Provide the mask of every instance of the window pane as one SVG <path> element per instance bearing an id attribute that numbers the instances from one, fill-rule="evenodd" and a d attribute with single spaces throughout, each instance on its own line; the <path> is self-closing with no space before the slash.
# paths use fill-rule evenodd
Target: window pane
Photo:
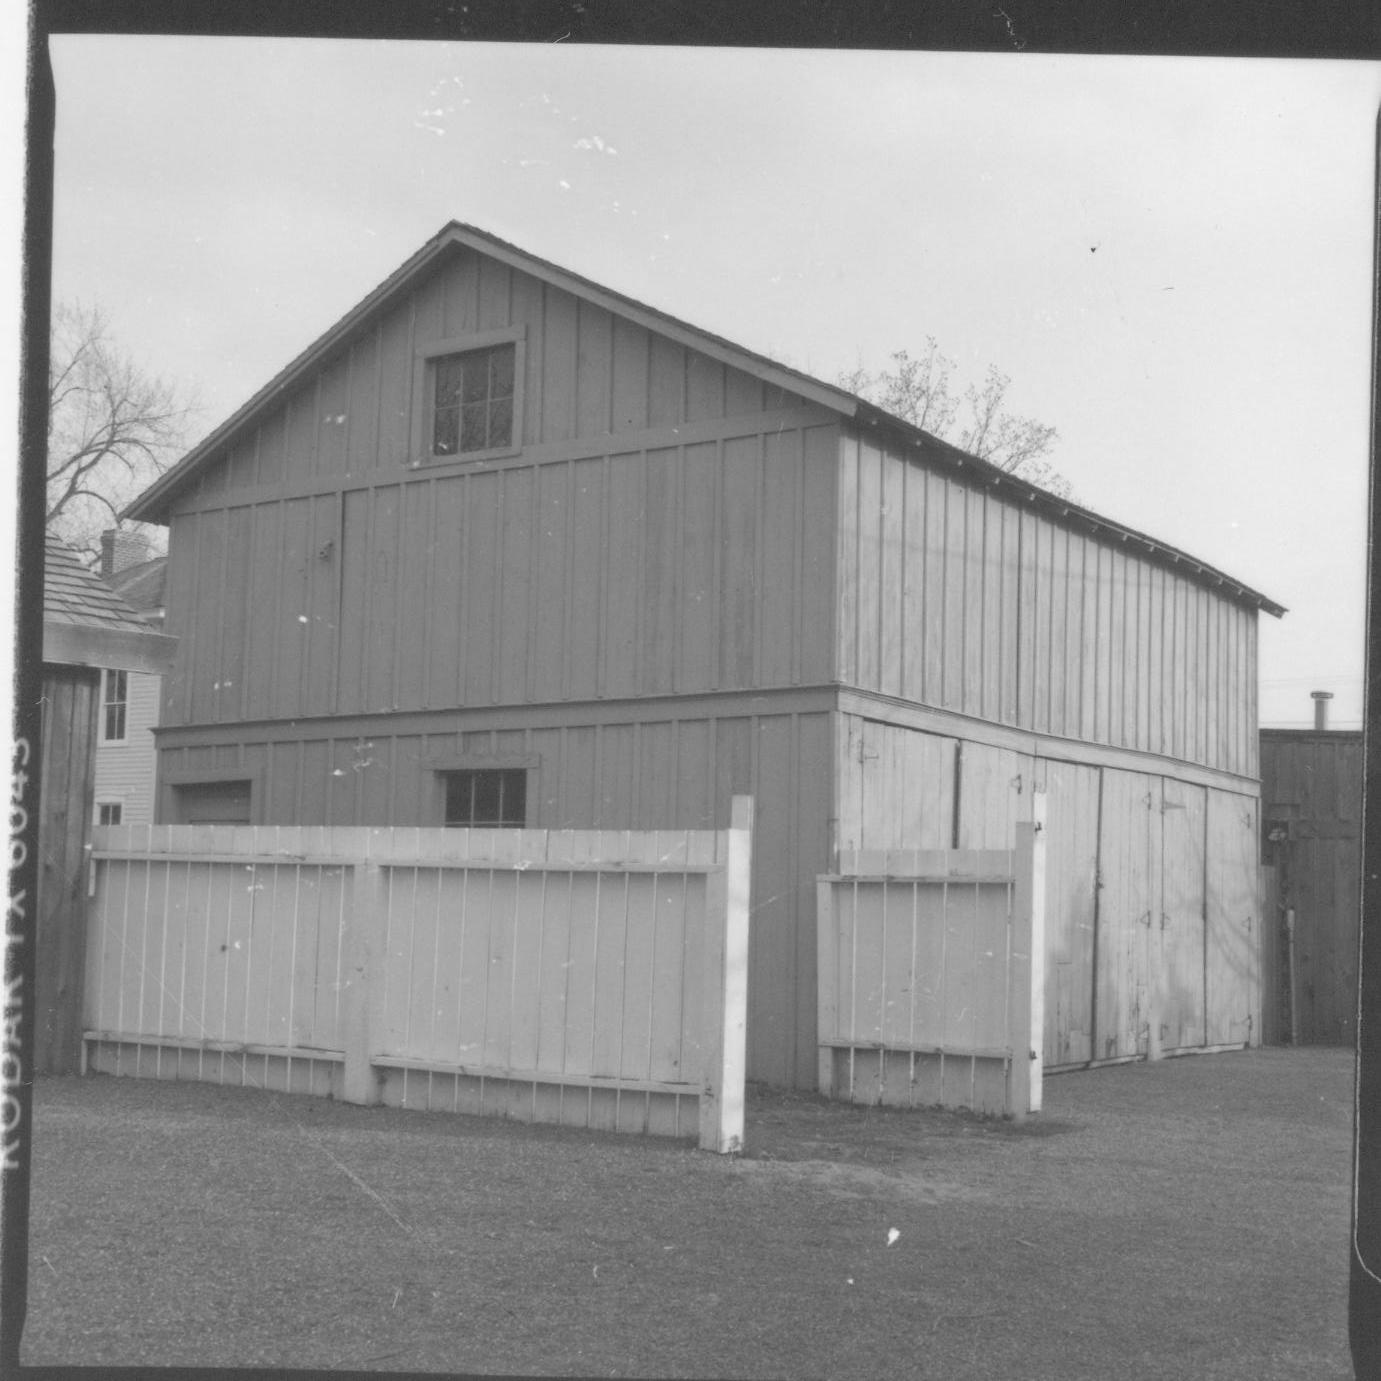
<path id="1" fill-rule="evenodd" d="M 460 827 L 522 827 L 525 822 L 526 769 L 474 769 L 445 772 L 445 825 Z"/>
<path id="2" fill-rule="evenodd" d="M 488 389 L 486 358 L 488 352 L 481 351 L 471 353 L 459 358 L 463 361 L 463 385 L 461 395 L 462 401 L 467 404 L 482 401 L 486 398 Z"/>
<path id="3" fill-rule="evenodd" d="M 511 399 L 502 399 L 491 404 L 489 411 L 489 434 L 488 445 L 494 447 L 510 445 L 512 436 L 513 406 Z"/>
<path id="4" fill-rule="evenodd" d="M 501 772 L 487 770 L 476 772 L 474 819 L 475 824 L 494 824 L 501 820 L 499 807 Z"/>
<path id="5" fill-rule="evenodd" d="M 457 408 L 447 408 L 436 411 L 432 452 L 439 454 L 455 454 L 458 448 L 458 436 L 459 414 Z"/>
<path id="6" fill-rule="evenodd" d="M 460 448 L 462 452 L 466 452 L 486 449 L 489 443 L 487 439 L 487 405 L 482 403 L 468 404 L 462 410 L 462 425 Z"/>
<path id="7" fill-rule="evenodd" d="M 495 348 L 490 354 L 490 386 L 489 390 L 491 398 L 511 397 L 514 390 L 514 373 L 515 351 L 511 345 Z"/>
<path id="8" fill-rule="evenodd" d="M 527 777 L 526 771 L 520 769 L 503 773 L 504 784 L 501 825 L 522 829 L 526 822 L 525 801 Z"/>
<path id="9" fill-rule="evenodd" d="M 463 372 L 462 357 L 453 356 L 440 359 L 436 367 L 436 404 L 438 408 L 453 406 L 460 401 Z"/>

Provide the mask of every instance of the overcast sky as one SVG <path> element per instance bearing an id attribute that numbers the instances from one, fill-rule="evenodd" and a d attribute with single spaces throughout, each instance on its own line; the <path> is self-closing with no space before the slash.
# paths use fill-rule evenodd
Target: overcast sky
<path id="1" fill-rule="evenodd" d="M 52 42 L 57 98 L 54 296 L 104 307 L 116 338 L 147 368 L 199 391 L 202 432 L 217 424 L 452 218 L 472 223 L 572 270 L 824 379 L 934 338 L 975 383 L 990 363 L 1012 377 L 1012 406 L 1059 428 L 1055 462 L 1083 504 L 1191 552 L 1290 608 L 1283 622 L 1261 616 L 1262 723 L 1309 723 L 1311 688 L 1334 690 L 1334 724 L 1357 725 L 1361 714 L 1371 320 L 1373 170 L 1381 65 L 1353 63 L 212 39 L 61 37 Z"/>

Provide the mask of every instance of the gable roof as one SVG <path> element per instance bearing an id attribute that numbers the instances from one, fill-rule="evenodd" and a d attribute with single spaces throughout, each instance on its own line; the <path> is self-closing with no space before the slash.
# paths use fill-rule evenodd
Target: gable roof
<path id="1" fill-rule="evenodd" d="M 43 659 L 47 662 L 153 672 L 165 671 L 170 664 L 177 639 L 153 631 L 145 617 L 118 595 L 96 574 L 84 566 L 68 546 L 49 532 L 45 541 Z"/>
<path id="2" fill-rule="evenodd" d="M 591 302 L 733 368 L 830 409 L 867 430 L 926 451 L 927 459 L 1016 497 L 1063 524 L 1126 543 L 1158 563 L 1178 568 L 1240 602 L 1280 617 L 1285 609 L 1249 587 L 1183 552 L 1056 496 L 936 437 L 845 390 L 787 366 L 567 270 L 473 226 L 453 220 L 138 497 L 121 516 L 161 524 L 179 490 L 232 441 L 353 336 L 385 304 L 414 285 L 456 247 L 467 247 Z"/>
<path id="3" fill-rule="evenodd" d="M 166 556 L 158 556 L 138 564 L 126 567 L 103 579 L 116 594 L 139 613 L 146 623 L 154 621 L 160 616 L 165 604 Z"/>

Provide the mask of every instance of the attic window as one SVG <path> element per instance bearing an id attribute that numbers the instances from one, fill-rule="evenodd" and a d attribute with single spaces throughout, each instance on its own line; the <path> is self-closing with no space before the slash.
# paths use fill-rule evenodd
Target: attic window
<path id="1" fill-rule="evenodd" d="M 511 447 L 513 440 L 515 380 L 515 346 L 510 343 L 443 356 L 434 361 L 432 424 L 432 453 L 437 456 L 463 454 Z"/>
<path id="2" fill-rule="evenodd" d="M 521 450 L 524 406 L 525 328 L 521 325 L 435 340 L 417 346 L 413 391 L 413 463 L 499 458 Z"/>

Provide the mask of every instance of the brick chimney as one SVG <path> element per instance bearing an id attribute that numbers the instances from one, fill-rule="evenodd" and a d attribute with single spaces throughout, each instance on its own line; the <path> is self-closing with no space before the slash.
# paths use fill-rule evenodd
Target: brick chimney
<path id="1" fill-rule="evenodd" d="M 140 533 L 118 529 L 109 529 L 102 532 L 100 540 L 101 544 L 100 575 L 106 579 L 120 571 L 150 560 L 150 544 L 147 538 Z"/>

